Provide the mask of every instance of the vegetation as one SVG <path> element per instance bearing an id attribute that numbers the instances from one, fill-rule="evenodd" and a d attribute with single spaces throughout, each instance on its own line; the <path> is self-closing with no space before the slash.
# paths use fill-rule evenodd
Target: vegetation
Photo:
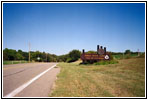
<path id="1" fill-rule="evenodd" d="M 119 62 L 116 60 L 110 60 L 108 61 L 102 61 L 94 63 L 96 65 L 102 65 L 115 64 Z"/>
<path id="2" fill-rule="evenodd" d="M 54 54 L 44 53 L 46 52 L 34 51 L 36 52 L 32 51 L 30 52 L 31 56 L 31 61 L 46 62 L 73 62 L 79 59 L 81 54 L 82 53 L 78 50 L 73 50 L 68 53 L 69 54 L 58 56 Z M 28 61 L 29 53 L 27 52 L 25 52 L 21 50 L 16 51 L 16 50 L 5 48 L 3 51 L 3 60 L 5 61 L 4 64 L 6 64 L 6 60 L 8 63 L 8 61 L 12 61 L 23 60 Z M 37 58 L 39 57 L 40 59 Z"/>
<path id="3" fill-rule="evenodd" d="M 130 50 L 126 50 L 125 53 L 126 54 L 130 54 L 132 52 Z"/>
<path id="4" fill-rule="evenodd" d="M 125 50 L 125 52 L 111 52 L 112 55 L 114 59 L 127 59 L 131 58 L 136 57 L 138 56 L 138 52 L 133 52 L 129 50 Z M 139 51 L 139 56 L 146 54 L 143 52 L 140 53 Z"/>
<path id="5" fill-rule="evenodd" d="M 143 58 L 132 58 L 130 59 L 123 59 L 118 61 L 120 62 L 116 64 L 100 65 L 79 65 L 80 61 L 79 61 L 72 63 L 59 63 L 58 66 L 61 67 L 61 71 L 57 78 L 55 87 L 53 91 L 49 96 L 56 97 L 144 97 L 145 95 L 145 59 Z"/>
<path id="6" fill-rule="evenodd" d="M 68 54 L 57 56 L 57 55 L 44 52 L 36 51 L 32 51 L 30 52 L 31 56 L 31 61 L 46 62 L 69 62 L 67 63 L 73 62 L 79 59 L 81 54 L 82 53 L 78 50 L 74 50 L 70 51 Z M 18 61 L 23 60 L 28 61 L 29 55 L 29 53 L 27 52 L 25 52 L 21 50 L 16 51 L 16 50 L 5 48 L 3 51 L 3 60 L 6 61 Z M 113 59 L 113 58 L 116 59 L 128 59 L 132 57 L 136 57 L 138 54 L 138 52 L 133 52 L 129 50 L 127 50 L 124 52 L 124 56 L 123 53 L 119 52 L 115 53 L 116 52 L 110 52 L 110 58 Z M 85 52 L 88 53 L 96 53 L 96 51 L 87 51 L 89 52 Z M 39 57 L 40 59 L 37 58 Z"/>
<path id="7" fill-rule="evenodd" d="M 21 50 L 16 51 L 16 50 L 5 48 L 3 51 L 3 60 L 6 61 L 22 60 L 24 60 L 28 61 L 29 53 L 27 52 L 25 52 Z M 43 52 L 37 51 L 34 52 L 32 51 L 30 52 L 31 56 L 31 60 L 33 61 L 37 61 L 44 62 L 42 61 L 47 62 L 54 62 L 58 61 L 58 59 L 56 55 Z M 40 57 L 40 59 L 39 60 L 36 58 Z"/>
<path id="8" fill-rule="evenodd" d="M 94 53 L 96 54 L 98 52 L 94 51 L 88 51 L 85 53 L 89 54 Z"/>
<path id="9" fill-rule="evenodd" d="M 120 52 L 110 52 L 112 60 L 108 61 L 103 61 L 97 62 L 93 64 L 80 64 L 81 62 L 80 58 L 81 52 L 78 50 L 72 50 L 67 54 L 58 56 L 56 55 L 38 51 L 31 51 L 31 60 L 33 61 L 48 62 L 62 62 L 56 66 L 61 67 L 61 71 L 59 75 L 57 76 L 58 78 L 56 81 L 56 85 L 53 91 L 49 96 L 56 97 L 144 97 L 145 95 L 145 53 L 141 53 L 138 57 L 138 52 L 133 52 L 127 49 L 124 53 Z M 3 50 L 3 64 L 8 64 L 27 63 L 28 59 L 28 52 L 25 52 L 21 50 L 16 51 L 16 50 L 6 48 L 6 49 Z M 94 51 L 89 51 L 86 53 L 97 53 Z M 64 63 L 64 62 L 68 62 L 69 63 Z M 40 57 L 40 59 L 36 58 Z"/>
<path id="10" fill-rule="evenodd" d="M 19 60 L 21 61 L 3 61 L 3 63 L 4 65 L 9 64 L 17 64 L 24 63 L 28 63 L 28 61 L 23 61 Z"/>
<path id="11" fill-rule="evenodd" d="M 76 61 L 80 58 L 81 52 L 78 50 L 71 50 L 73 51 L 69 52 L 67 62 L 72 62 Z"/>

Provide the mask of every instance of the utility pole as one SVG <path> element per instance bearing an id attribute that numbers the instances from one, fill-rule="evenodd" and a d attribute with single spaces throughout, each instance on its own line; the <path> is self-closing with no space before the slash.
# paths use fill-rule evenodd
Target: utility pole
<path id="1" fill-rule="evenodd" d="M 30 42 L 29 44 L 29 63 L 30 61 Z"/>

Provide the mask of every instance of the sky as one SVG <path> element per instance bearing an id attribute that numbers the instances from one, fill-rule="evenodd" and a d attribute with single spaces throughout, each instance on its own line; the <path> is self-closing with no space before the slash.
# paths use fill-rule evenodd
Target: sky
<path id="1" fill-rule="evenodd" d="M 85 51 L 93 50 L 96 51 L 98 45 L 100 45 L 107 48 L 107 51 L 118 52 L 123 52 L 128 49 L 132 51 L 137 51 L 138 49 L 143 52 L 145 49 L 145 3 L 4 3 L 3 6 L 3 49 L 7 48 L 11 49 L 27 51 L 29 50 L 28 44 L 31 43 L 31 51 L 36 51 L 38 50 L 42 52 L 47 52 L 53 54 L 59 55 L 66 54 L 70 51 L 74 49 L 80 50 L 85 49 Z"/>

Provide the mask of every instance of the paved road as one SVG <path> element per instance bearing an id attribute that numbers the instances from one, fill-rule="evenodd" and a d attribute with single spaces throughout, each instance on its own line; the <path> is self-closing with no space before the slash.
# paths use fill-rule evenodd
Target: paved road
<path id="1" fill-rule="evenodd" d="M 22 64 L 8 65 L 4 65 L 3 68 L 3 96 L 7 96 L 8 94 L 12 94 L 17 97 L 48 97 L 48 96 L 51 91 L 51 89 L 53 85 L 55 80 L 56 80 L 56 76 L 60 71 L 60 69 L 56 67 L 50 68 L 57 64 L 55 63 L 30 63 L 26 64 Z M 22 88 L 24 84 L 25 84 L 26 87 L 22 89 Z M 17 91 L 18 93 L 15 92 Z M 29 85 L 26 85 L 27 84 Z"/>

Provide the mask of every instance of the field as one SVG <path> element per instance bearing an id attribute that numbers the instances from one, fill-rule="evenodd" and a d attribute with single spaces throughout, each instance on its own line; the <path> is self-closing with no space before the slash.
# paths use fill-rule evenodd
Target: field
<path id="1" fill-rule="evenodd" d="M 80 62 L 68 63 L 60 63 L 56 66 L 61 67 L 61 71 L 59 75 L 57 77 L 53 91 L 49 96 L 54 97 L 144 97 L 145 95 L 145 59 L 143 58 L 133 58 L 129 59 L 126 59 L 118 60 L 119 62 L 118 64 L 100 65 L 79 65 Z"/>
<path id="2" fill-rule="evenodd" d="M 21 60 L 23 61 L 3 61 L 4 66 L 5 65 L 10 64 L 15 64 L 24 63 L 28 63 L 28 61 L 27 61 Z"/>

